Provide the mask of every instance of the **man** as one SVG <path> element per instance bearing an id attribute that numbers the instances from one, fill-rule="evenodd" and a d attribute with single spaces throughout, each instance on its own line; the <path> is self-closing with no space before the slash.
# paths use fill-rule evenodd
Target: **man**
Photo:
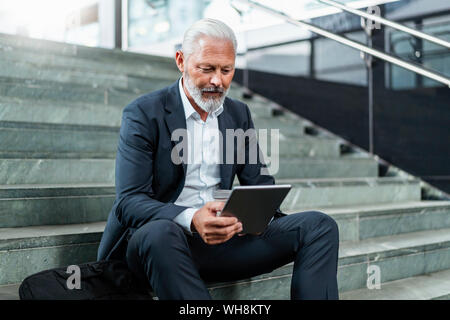
<path id="1" fill-rule="evenodd" d="M 116 162 L 116 199 L 108 219 L 98 252 L 98 259 L 124 259 L 135 274 L 150 285 L 159 299 L 211 299 L 204 281 L 224 281 L 242 279 L 269 272 L 294 260 L 291 290 L 291 299 L 338 299 L 337 279 L 338 231 L 336 222 L 324 213 L 312 211 L 286 215 L 277 210 L 272 221 L 263 233 L 258 235 L 239 235 L 243 225 L 234 217 L 217 217 L 215 213 L 223 208 L 224 202 L 213 201 L 212 191 L 216 189 L 231 189 L 235 175 L 243 185 L 275 184 L 271 175 L 261 175 L 262 158 L 255 163 L 227 163 L 223 161 L 208 161 L 208 159 L 225 160 L 225 143 L 221 144 L 211 133 L 220 131 L 224 138 L 226 129 L 243 130 L 254 128 L 248 107 L 240 102 L 226 97 L 233 77 L 236 52 L 236 41 L 233 31 L 221 21 L 205 19 L 197 22 L 186 31 L 181 50 L 177 51 L 175 61 L 183 77 L 171 86 L 138 98 L 124 109 Z M 179 163 L 174 156 L 177 144 L 173 136 L 180 128 L 188 132 L 187 150 L 179 151 L 179 156 L 189 160 Z"/>

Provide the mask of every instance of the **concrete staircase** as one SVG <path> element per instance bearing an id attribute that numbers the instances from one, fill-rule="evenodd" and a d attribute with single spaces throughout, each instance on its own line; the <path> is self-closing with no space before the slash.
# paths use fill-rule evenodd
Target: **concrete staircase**
<path id="1" fill-rule="evenodd" d="M 133 99 L 147 92 L 164 87 L 180 77 L 173 61 L 165 58 L 23 38 L 0 34 L 0 299 L 18 299 L 17 287 L 26 276 L 49 268 L 94 261 L 106 218 L 114 199 L 114 165 L 122 108 Z M 343 140 L 259 96 L 248 99 L 242 99 L 242 90 L 235 84 L 230 95 L 245 101 L 250 107 L 257 128 L 280 128 L 280 171 L 275 174 L 277 183 L 290 183 L 294 186 L 281 208 L 286 213 L 317 209 L 331 215 L 339 225 L 341 242 L 340 246 L 338 279 L 341 299 L 450 299 L 450 203 L 443 194 L 397 168 L 389 167 Z M 236 282 L 208 284 L 213 297 L 220 299 L 288 299 L 292 268 L 290 264 L 268 274 Z M 367 289 L 368 266 L 380 267 L 381 289 Z"/>

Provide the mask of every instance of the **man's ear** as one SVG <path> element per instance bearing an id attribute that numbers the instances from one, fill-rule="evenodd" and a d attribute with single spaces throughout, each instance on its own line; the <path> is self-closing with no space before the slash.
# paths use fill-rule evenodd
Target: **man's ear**
<path id="1" fill-rule="evenodd" d="M 175 58 L 177 66 L 180 72 L 183 73 L 184 71 L 184 64 L 185 62 L 183 52 L 180 50 L 179 49 L 176 53 Z"/>

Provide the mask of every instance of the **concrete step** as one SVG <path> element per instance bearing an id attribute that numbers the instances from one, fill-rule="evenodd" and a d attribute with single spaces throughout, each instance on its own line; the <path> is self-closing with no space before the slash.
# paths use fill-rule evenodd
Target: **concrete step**
<path id="1" fill-rule="evenodd" d="M 119 137 L 119 127 L 101 126 L 73 125 L 0 121 L 0 139 L 2 142 L 0 153 L 0 158 L 107 158 L 114 159 L 116 155 L 117 145 Z"/>
<path id="2" fill-rule="evenodd" d="M 31 226 L 72 224 L 105 221 L 112 207 L 115 197 L 115 190 L 114 185 L 92 184 L 79 184 L 75 185 L 0 185 L 0 228 L 13 228 Z"/>
<path id="3" fill-rule="evenodd" d="M 3 61 L 7 61 L 13 64 L 17 62 L 21 63 L 25 62 L 32 68 L 46 69 L 59 68 L 66 70 L 75 70 L 80 72 L 84 71 L 89 73 L 96 72 L 110 74 L 116 73 L 118 77 L 125 76 L 148 78 L 153 76 L 159 79 L 176 79 L 180 75 L 174 60 L 155 56 L 146 55 L 139 61 L 135 61 L 136 55 L 116 52 L 115 55 L 119 55 L 123 57 L 118 62 L 116 57 L 112 57 L 113 63 L 107 59 L 92 59 L 92 57 L 83 57 L 76 54 L 76 52 L 72 55 L 65 53 L 38 51 L 36 49 L 12 47 L 4 44 L 0 37 L 0 56 Z"/>
<path id="4" fill-rule="evenodd" d="M 18 79 L 27 79 L 42 80 L 85 85 L 89 85 L 96 88 L 118 88 L 134 90 L 138 90 L 142 92 L 149 92 L 160 86 L 160 82 L 169 84 L 176 80 L 180 75 L 172 73 L 167 75 L 165 70 L 154 70 L 153 73 L 149 73 L 146 77 L 129 75 L 125 73 L 121 74 L 115 70 L 103 71 L 72 68 L 65 66 L 37 65 L 24 61 L 13 61 L 2 59 L 2 55 L 0 52 L 0 77 Z"/>
<path id="5" fill-rule="evenodd" d="M 282 212 L 298 212 L 302 210 L 318 209 L 322 209 L 334 207 L 342 207 L 358 205 L 366 205 L 401 202 L 420 201 L 421 195 L 420 181 L 415 179 L 407 179 L 392 177 L 384 177 L 380 178 L 314 179 L 276 179 L 276 184 L 293 184 L 292 188 L 281 205 Z"/>
<path id="6" fill-rule="evenodd" d="M 146 92 L 151 91 L 154 86 L 159 87 L 159 82 L 171 83 L 180 76 L 173 59 L 169 58 L 99 48 L 95 48 L 7 35 L 8 34 L 0 34 L 0 57 L 4 67 L 0 68 L 0 76 L 19 78 L 71 82 L 81 84 L 89 84 L 95 87 L 102 86 L 120 88 L 128 88 Z M 252 99 L 242 98 L 242 88 L 234 83 L 230 92 L 230 96 L 248 103 L 254 116 L 272 116 L 272 109 L 267 107 L 274 104 L 256 94 Z M 151 79 L 158 80 L 156 84 Z M 145 81 L 151 81 L 147 85 Z"/>
<path id="7" fill-rule="evenodd" d="M 2 96 L 0 99 L 0 117 L 3 121 L 20 122 L 43 123 L 82 125 L 114 126 L 118 127 L 121 123 L 122 112 L 125 105 L 119 106 L 101 104 L 87 103 L 75 101 L 65 101 L 22 99 Z"/>
<path id="8" fill-rule="evenodd" d="M 271 118 L 275 116 L 292 118 L 290 115 L 282 114 L 281 113 L 272 102 L 260 100 L 255 99 L 251 101 L 247 101 L 241 98 L 234 98 L 247 104 L 252 115 L 253 120 L 256 121 L 261 118 Z M 233 97 L 233 95 L 229 93 L 228 97 Z"/>
<path id="9" fill-rule="evenodd" d="M 340 293 L 367 287 L 367 266 L 374 265 L 379 267 L 381 278 L 381 284 L 392 281 L 450 269 L 450 229 L 440 229 L 371 239 L 355 242 L 344 242 L 340 244 L 338 279 Z M 46 269 L 91 261 L 95 260 L 96 250 L 105 224 L 101 222 L 85 224 L 18 228 L 8 228 L 0 229 L 0 284 L 20 283 L 26 276 Z M 289 299 L 289 289 L 293 264 L 292 263 L 266 274 L 252 278 L 234 282 L 209 284 L 212 295 L 219 299 Z"/>
<path id="10" fill-rule="evenodd" d="M 81 103 L 77 101 L 39 100 L 14 97 L 0 96 L 0 115 L 2 120 L 13 121 L 48 122 L 56 123 L 77 124 L 117 125 L 120 125 L 122 110 L 126 105 L 105 105 L 103 101 L 99 104 L 91 103 Z M 285 118 L 287 116 L 273 117 L 270 107 L 251 108 L 252 118 L 260 117 L 259 113 L 264 114 L 264 118 L 274 119 Z"/>
<path id="11" fill-rule="evenodd" d="M 71 225 L 49 226 L 42 226 L 19 228 L 6 228 L 0 229 L 0 284 L 8 284 L 21 282 L 26 276 L 44 270 L 56 267 L 82 263 L 96 260 L 96 256 L 99 243 L 105 224 L 104 222 L 94 222 L 94 223 Z"/>
<path id="12" fill-rule="evenodd" d="M 118 125 L 120 122 L 122 110 L 126 105 L 139 96 L 148 92 L 162 88 L 172 83 L 173 81 L 158 81 L 143 89 L 136 86 L 130 89 L 108 87 L 104 88 L 93 85 L 83 85 L 87 81 L 83 80 L 77 83 L 54 82 L 52 76 L 47 80 L 5 78 L 0 76 L 0 114 L 2 120 L 79 124 Z M 278 128 L 282 134 L 297 136 L 303 134 L 305 126 L 304 122 L 288 116 L 273 117 L 269 107 L 251 108 L 256 128 Z M 262 113 L 265 117 L 258 117 Z"/>
<path id="13" fill-rule="evenodd" d="M 34 158 L 38 157 L 49 158 L 56 157 L 115 158 L 115 154 L 117 147 L 117 143 L 119 136 L 119 127 L 104 126 L 56 124 L 0 121 L 0 139 L 2 142 L 0 153 L 3 157 Z"/>
<path id="14" fill-rule="evenodd" d="M 341 147 L 346 144 L 343 141 L 335 139 L 305 135 L 297 137 L 284 137 L 280 136 L 278 153 L 280 158 L 293 158 L 297 157 L 304 158 L 337 158 L 341 156 Z M 267 138 L 267 145 L 268 155 L 272 157 L 277 154 L 271 144 L 269 135 Z M 264 159 L 268 159 L 267 154 Z"/>
<path id="15" fill-rule="evenodd" d="M 341 282 L 340 289 L 342 292 L 366 287 L 367 277 L 367 267 L 374 264 L 380 268 L 381 279 L 381 283 L 435 272 L 450 269 L 450 229 L 431 230 L 409 233 L 391 236 L 372 238 L 358 242 L 349 242 L 342 245 L 339 256 L 340 282 Z M 349 281 L 341 281 L 345 279 Z"/>
<path id="16" fill-rule="evenodd" d="M 252 116 L 253 121 L 256 121 L 261 118 L 272 118 L 276 112 L 273 108 L 266 104 L 260 106 L 253 104 L 249 104 L 248 106 Z M 240 101 L 242 100 L 237 99 Z"/>
<path id="17" fill-rule="evenodd" d="M 23 184 L 61 184 L 94 183 L 114 183 L 115 164 L 115 160 L 111 159 L 0 159 L 0 184 L 6 185 Z"/>
<path id="18" fill-rule="evenodd" d="M 49 159 L 45 158 L 31 159 L 4 158 L 0 160 L 0 184 L 61 184 L 84 183 L 114 183 L 115 165 L 115 159 L 72 159 L 68 158 L 58 159 Z M 298 178 L 362 177 L 373 177 L 377 176 L 377 163 L 371 159 L 354 159 L 350 160 L 340 159 L 323 159 L 298 158 L 294 159 L 280 159 L 279 170 L 275 177 L 282 179 L 287 177 Z M 272 172 L 274 167 L 270 167 Z"/>
<path id="19" fill-rule="evenodd" d="M 20 300 L 19 294 L 18 292 L 20 285 L 20 283 L 16 283 L 18 284 L 0 285 L 0 300 Z"/>
<path id="20" fill-rule="evenodd" d="M 119 137 L 119 127 L 96 125 L 81 125 L 48 123 L 8 121 L 0 121 L 0 139 L 2 143 L 0 151 L 0 158 L 107 158 L 113 159 L 116 157 L 117 145 Z M 342 143 L 338 140 L 304 135 L 299 138 L 280 138 L 277 154 L 272 148 L 269 136 L 268 147 L 269 155 L 274 156 L 278 154 L 280 158 L 296 157 L 335 158 L 339 157 Z"/>
<path id="21" fill-rule="evenodd" d="M 299 182 L 291 181 L 293 188 L 281 207 L 283 212 L 288 213 L 310 210 L 320 210 L 334 216 L 341 230 L 341 236 L 343 240 L 355 240 L 390 234 L 436 228 L 450 224 L 446 215 L 449 211 L 447 203 L 431 202 L 420 202 L 420 186 L 418 181 L 403 181 L 394 179 L 390 182 L 380 178 L 378 183 L 354 180 L 345 184 L 340 182 L 310 181 Z M 90 184 L 85 183 L 69 185 L 0 185 L 0 227 L 20 227 L 37 225 L 92 222 L 105 220 L 112 206 L 115 196 L 115 189 L 114 184 Z M 347 192 L 353 192 L 353 196 L 338 197 Z M 394 201 L 409 202 L 396 205 Z M 376 227 L 377 222 L 385 227 Z"/>
<path id="22" fill-rule="evenodd" d="M 245 103 L 251 108 L 251 105 L 254 104 L 261 105 L 259 106 L 266 105 L 264 106 L 274 105 L 274 103 L 261 95 L 255 94 L 250 98 L 244 97 L 242 92 L 246 91 L 242 85 L 233 85 L 235 86 L 231 86 L 231 88 L 229 92 L 229 96 L 234 99 L 237 99 Z"/>
<path id="23" fill-rule="evenodd" d="M 274 161 L 267 161 L 269 172 L 272 175 L 277 179 L 314 178 L 330 178 L 369 177 L 378 177 L 378 164 L 374 159 L 368 158 L 360 158 L 340 157 L 342 158 L 330 159 L 294 158 L 279 158 L 278 167 Z"/>
<path id="24" fill-rule="evenodd" d="M 268 117 L 270 118 L 274 116 L 288 118 L 291 120 L 301 120 L 302 118 L 288 110 L 277 104 L 258 94 L 254 94 L 252 98 L 243 97 L 243 93 L 244 89 L 241 85 L 233 83 L 229 92 L 228 96 L 232 98 L 236 99 L 247 104 L 254 118 L 263 118 Z"/>
<path id="25" fill-rule="evenodd" d="M 404 279 L 387 282 L 382 285 L 379 289 L 370 289 L 364 288 L 342 293 L 339 298 L 342 300 L 450 300 L 450 269 L 447 270 L 435 272 L 424 275 L 416 276 Z"/>
<path id="26" fill-rule="evenodd" d="M 252 119 L 256 122 L 261 119 L 262 121 L 266 118 L 274 118 L 283 119 L 294 122 L 298 122 L 301 121 L 306 122 L 306 120 L 291 112 L 280 108 L 281 107 L 274 103 L 269 101 L 257 101 L 251 100 L 248 104 L 249 109 L 252 114 Z M 237 99 L 240 101 L 245 101 L 245 99 Z"/>
<path id="27" fill-rule="evenodd" d="M 70 103 L 76 102 L 76 103 L 99 104 L 107 105 L 124 106 L 128 104 L 144 92 L 137 90 L 131 91 L 126 89 L 112 88 L 97 88 L 87 85 L 76 84 L 42 80 L 26 79 L 0 78 L 0 96 L 9 98 L 26 99 L 45 102 L 50 101 L 57 101 L 61 103 L 65 102 Z M 164 87 L 168 84 L 161 81 L 151 90 L 156 90 Z"/>
<path id="28" fill-rule="evenodd" d="M 254 123 L 255 129 L 268 129 L 267 133 L 269 134 L 268 137 L 270 137 L 270 134 L 273 129 L 278 129 L 280 134 L 284 136 L 291 137 L 297 137 L 305 133 L 305 126 L 302 121 L 294 121 L 287 118 L 279 117 L 272 117 L 270 118 L 257 118 L 253 119 Z"/>
<path id="29" fill-rule="evenodd" d="M 324 212 L 333 217 L 339 226 L 340 236 L 341 241 L 355 241 L 384 236 L 392 236 L 405 233 L 446 228 L 450 228 L 450 201 L 410 201 L 411 202 L 376 203 L 369 205 L 353 205 L 342 207 L 317 208 L 317 210 Z"/>
<path id="30" fill-rule="evenodd" d="M 147 69 L 145 65 L 157 65 L 176 69 L 172 58 L 163 57 L 123 51 L 116 49 L 108 49 L 96 47 L 91 47 L 71 44 L 47 40 L 36 39 L 6 34 L 0 34 L 0 46 L 4 52 L 24 52 L 33 53 L 41 55 L 51 55 L 55 56 L 76 58 L 85 61 L 102 63 L 111 67 L 116 68 L 123 65 L 128 69 L 132 68 L 136 70 L 141 69 L 144 77 L 146 72 L 150 72 L 155 69 Z"/>
<path id="31" fill-rule="evenodd" d="M 442 229 L 373 239 L 357 242 L 341 243 L 339 252 L 338 285 L 340 294 L 354 290 L 367 287 L 367 267 L 375 265 L 379 267 L 381 278 L 381 288 L 386 282 L 423 275 L 450 269 L 450 229 Z M 209 288 L 212 296 L 216 299 L 289 299 L 290 285 L 293 265 L 292 263 L 263 275 L 249 279 L 234 282 L 210 284 Z"/>
<path id="32" fill-rule="evenodd" d="M 411 181 L 379 177 L 378 181 L 368 181 L 349 180 L 347 184 L 337 181 L 283 181 L 294 185 L 281 207 L 281 211 L 289 213 L 311 210 L 320 210 L 333 215 L 343 231 L 342 235 L 344 240 L 355 240 L 375 236 L 419 230 L 423 228 L 435 228 L 449 223 L 446 217 L 448 210 L 446 203 L 432 202 L 420 202 L 420 185 L 418 181 Z M 80 223 L 105 220 L 115 198 L 115 191 L 114 184 L 90 184 L 84 183 L 71 185 L 0 185 L 0 227 L 17 227 L 35 225 L 73 223 Z M 387 228 L 372 226 L 377 223 L 388 224 Z M 405 225 L 394 224 L 397 220 L 405 222 Z M 406 203 L 394 205 L 396 201 Z M 374 204 L 380 205 L 380 208 L 374 207 Z M 353 194 L 350 198 L 347 193 Z"/>
<path id="33" fill-rule="evenodd" d="M 380 289 L 359 289 L 347 292 L 340 293 L 340 300 L 450 300 L 450 269 L 432 273 L 384 283 Z M 20 283 L 0 286 L 0 300 L 19 300 L 19 296 L 18 292 Z M 210 290 L 215 291 L 220 289 L 215 285 L 211 285 Z M 268 299 L 272 299 L 269 295 Z"/>

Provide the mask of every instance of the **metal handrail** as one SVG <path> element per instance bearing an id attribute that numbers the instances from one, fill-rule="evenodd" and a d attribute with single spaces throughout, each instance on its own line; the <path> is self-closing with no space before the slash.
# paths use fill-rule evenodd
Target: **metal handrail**
<path id="1" fill-rule="evenodd" d="M 445 47 L 450 49 L 450 42 L 433 36 L 398 23 L 392 21 L 384 18 L 380 16 L 367 13 L 361 10 L 355 9 L 348 6 L 339 2 L 332 0 L 315 0 L 317 1 L 340 9 L 370 20 L 374 21 L 409 34 L 422 39 L 427 40 L 434 43 Z"/>
<path id="2" fill-rule="evenodd" d="M 386 53 L 364 45 L 360 43 L 338 35 L 306 22 L 297 20 L 289 16 L 284 13 L 258 3 L 248 0 L 238 0 L 240 1 L 278 17 L 292 24 L 303 27 L 315 33 L 343 44 L 385 61 L 396 65 L 436 81 L 446 85 L 446 86 L 450 87 L 450 78 L 436 72 L 431 71 L 408 62 Z"/>
<path id="3" fill-rule="evenodd" d="M 279 42 L 275 42 L 265 45 L 258 46 L 254 47 L 252 47 L 245 49 L 249 52 L 252 51 L 262 50 L 270 48 L 288 45 L 290 45 L 303 42 L 303 41 L 307 41 L 314 40 L 314 38 L 306 37 L 302 38 Z M 422 25 L 426 27 L 447 24 L 445 25 L 450 25 L 450 20 L 448 21 L 444 21 L 427 23 L 426 25 Z M 435 35 L 446 35 L 450 34 L 450 31 L 437 31 L 439 32 L 434 32 Z M 346 32 L 354 32 L 359 30 L 361 29 L 352 29 L 345 31 Z M 239 52 L 236 54 L 240 56 L 245 55 L 245 53 Z M 399 39 L 392 43 L 394 44 L 399 40 L 406 39 L 404 38 Z"/>

